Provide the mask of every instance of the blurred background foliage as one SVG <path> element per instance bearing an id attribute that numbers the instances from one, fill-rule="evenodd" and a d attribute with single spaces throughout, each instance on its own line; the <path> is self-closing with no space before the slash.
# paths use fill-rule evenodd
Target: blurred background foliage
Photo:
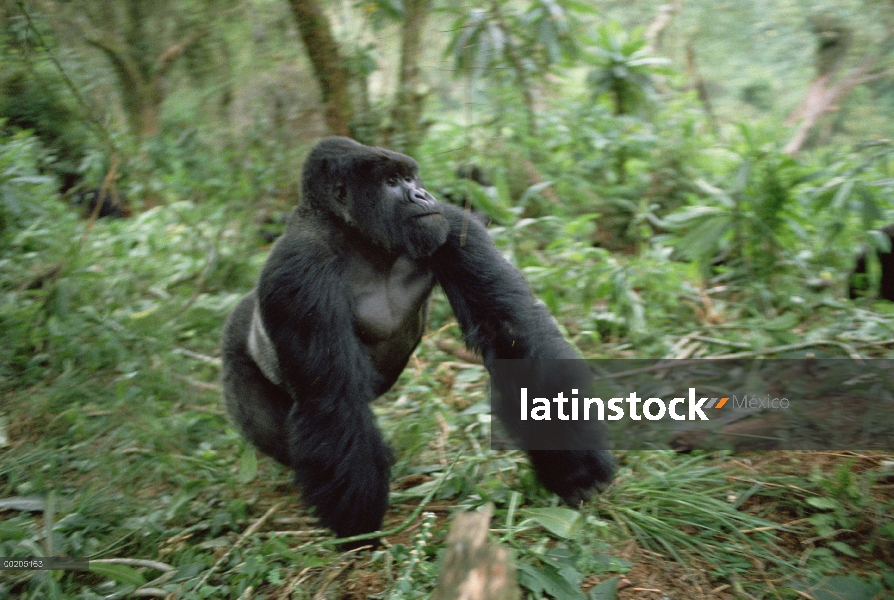
<path id="1" fill-rule="evenodd" d="M 426 186 L 436 197 L 469 206 L 489 220 L 494 240 L 525 276 L 585 357 L 705 357 L 744 351 L 770 357 L 815 355 L 894 358 L 894 305 L 875 296 L 847 300 L 847 277 L 861 248 L 891 249 L 880 228 L 894 221 L 894 6 L 888 0 L 646 0 L 464 0 L 223 0 L 0 0 L 0 500 L 0 556 L 55 554 L 152 559 L 154 564 L 107 564 L 91 573 L 0 573 L 0 595 L 36 598 L 165 597 L 428 597 L 435 582 L 441 546 L 402 538 L 347 571 L 336 552 L 300 537 L 260 535 L 231 555 L 223 555 L 249 522 L 280 500 L 289 502 L 275 530 L 310 530 L 284 515 L 301 513 L 285 471 L 245 447 L 219 410 L 218 343 L 223 320 L 254 279 L 299 196 L 302 157 L 319 137 L 335 133 L 410 153 L 419 160 Z M 497 535 L 516 552 L 524 591 L 530 598 L 641 597 L 623 588 L 654 576 L 668 597 L 870 598 L 894 591 L 891 456 L 679 457 L 666 453 L 626 455 L 618 482 L 606 496 L 577 511 L 555 507 L 516 454 L 489 454 L 485 371 L 456 353 L 459 336 L 445 299 L 433 298 L 431 332 L 398 385 L 376 409 L 396 448 L 394 512 L 406 511 L 445 473 L 435 512 L 495 503 Z M 412 548 L 426 558 L 411 569 L 412 585 L 398 575 Z M 867 278 L 878 287 L 879 263 L 870 252 Z"/>

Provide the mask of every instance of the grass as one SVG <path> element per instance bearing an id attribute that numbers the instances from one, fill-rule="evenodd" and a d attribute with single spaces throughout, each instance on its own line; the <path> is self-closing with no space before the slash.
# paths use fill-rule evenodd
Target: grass
<path id="1" fill-rule="evenodd" d="M 522 455 L 489 452 L 486 371 L 440 350 L 438 342 L 457 338 L 444 298 L 435 297 L 429 334 L 395 388 L 375 405 L 380 422 L 398 452 L 387 528 L 396 526 L 424 505 L 424 511 L 376 552 L 340 555 L 300 505 L 286 469 L 248 448 L 228 423 L 220 404 L 218 342 L 224 317 L 252 283 L 265 256 L 245 218 L 229 209 L 183 202 L 149 211 L 132 220 L 99 222 L 91 229 L 54 204 L 26 228 L 4 233 L 0 287 L 0 500 L 0 556 L 67 555 L 95 558 L 90 572 L 0 572 L 0 597 L 85 599 L 134 597 L 221 598 L 427 598 L 435 584 L 449 518 L 456 511 L 494 504 L 493 536 L 512 550 L 527 597 L 582 598 L 878 598 L 894 590 L 894 533 L 889 516 L 894 508 L 894 456 L 882 454 L 778 453 L 676 455 L 668 452 L 627 452 L 616 482 L 605 494 L 577 510 L 565 508 L 537 485 Z M 890 337 L 890 315 L 833 305 L 810 313 L 810 330 L 832 338 L 844 313 L 866 336 Z M 681 321 L 679 310 L 666 309 L 666 317 L 640 338 L 642 353 L 656 353 L 705 323 Z M 538 285 L 570 286 L 580 267 L 558 257 L 552 271 L 539 273 Z M 605 356 L 625 356 L 631 342 L 608 334 L 598 347 Z M 739 340 L 774 335 L 744 318 L 726 322 L 750 332 Z M 556 316 L 584 342 L 596 333 L 574 325 L 571 308 Z M 677 267 L 652 264 L 652 270 L 666 274 Z"/>

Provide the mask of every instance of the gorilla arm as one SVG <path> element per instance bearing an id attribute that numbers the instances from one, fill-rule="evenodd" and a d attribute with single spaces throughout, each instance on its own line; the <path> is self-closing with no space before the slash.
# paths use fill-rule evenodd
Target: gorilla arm
<path id="1" fill-rule="evenodd" d="M 290 461 L 305 502 L 314 507 L 319 520 L 342 537 L 379 530 L 388 504 L 391 452 L 375 425 L 369 403 L 376 398 L 374 387 L 380 378 L 359 338 L 355 336 L 350 292 L 336 251 L 316 235 L 300 232 L 280 239 L 261 276 L 258 288 L 260 316 L 273 347 L 278 364 L 271 366 L 279 374 L 280 384 L 294 400 L 286 425 Z"/>
<path id="2" fill-rule="evenodd" d="M 501 255 L 480 223 L 458 207 L 444 205 L 444 214 L 451 225 L 447 240 L 433 255 L 430 262 L 436 278 L 444 290 L 462 330 L 467 346 L 481 352 L 486 367 L 492 372 L 495 359 L 577 359 L 578 355 L 570 344 L 564 340 L 555 322 L 544 305 L 536 300 L 522 274 Z M 593 490 L 610 483 L 614 470 L 614 458 L 608 451 L 601 449 L 542 450 L 536 448 L 537 440 L 519 424 L 503 418 L 510 433 L 527 450 L 541 483 L 573 506 L 589 497 Z M 581 364 L 570 363 L 558 372 L 548 366 L 537 374 L 537 379 L 548 387 L 559 389 L 564 385 L 585 389 L 590 383 L 589 374 Z M 496 408 L 498 415 L 517 414 L 517 406 L 502 402 Z M 601 431 L 580 429 L 578 433 L 597 436 L 593 444 L 598 448 L 603 445 Z M 499 395 L 507 401 L 517 390 L 507 390 Z"/>
<path id="3" fill-rule="evenodd" d="M 448 239 L 433 256 L 430 263 L 437 280 L 444 290 L 458 320 L 468 346 L 481 353 L 486 367 L 495 359 L 564 359 L 579 358 L 573 348 L 563 339 L 547 309 L 534 298 L 523 275 L 500 254 L 483 225 L 466 211 L 451 205 L 444 205 L 444 213 L 450 224 Z"/>

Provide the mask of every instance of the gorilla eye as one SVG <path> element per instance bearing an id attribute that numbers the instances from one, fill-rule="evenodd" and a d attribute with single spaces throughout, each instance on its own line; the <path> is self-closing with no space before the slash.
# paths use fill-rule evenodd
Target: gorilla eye
<path id="1" fill-rule="evenodd" d="M 386 184 L 390 186 L 397 186 L 399 182 L 399 179 L 395 176 L 389 176 L 386 180 Z"/>

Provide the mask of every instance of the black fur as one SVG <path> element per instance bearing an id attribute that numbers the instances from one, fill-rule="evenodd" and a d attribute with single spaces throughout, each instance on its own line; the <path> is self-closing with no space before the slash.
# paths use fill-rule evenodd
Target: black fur
<path id="1" fill-rule="evenodd" d="M 484 225 L 489 227 L 492 223 L 492 219 L 473 205 L 470 192 L 467 186 L 474 184 L 481 187 L 488 194 L 496 194 L 496 189 L 481 167 L 473 163 L 468 163 L 459 167 L 455 172 L 460 181 L 438 190 L 438 194 L 444 202 L 469 210 L 474 217 Z"/>
<path id="2" fill-rule="evenodd" d="M 894 302 L 894 223 L 881 229 L 891 242 L 892 248 L 887 252 L 876 251 L 880 266 L 880 275 L 879 296 L 883 299 Z M 855 261 L 855 267 L 849 279 L 848 295 L 850 299 L 855 299 L 866 293 L 868 289 L 867 274 L 867 259 L 869 250 L 864 248 Z"/>
<path id="3" fill-rule="evenodd" d="M 467 346 L 481 353 L 485 366 L 492 371 L 495 359 L 578 359 L 574 350 L 564 339 L 546 307 L 535 299 L 522 274 L 503 257 L 493 244 L 484 226 L 452 206 L 445 206 L 445 213 L 451 225 L 447 241 L 432 257 L 431 263 L 435 276 L 445 292 L 462 330 Z M 610 482 L 615 468 L 613 456 L 605 450 L 528 450 L 529 455 L 540 482 L 571 505 L 576 505 Z M 585 389 L 590 377 L 579 364 L 571 364 L 561 373 L 541 373 L 536 377 L 547 387 L 575 387 Z M 512 429 L 510 433 L 524 446 L 534 446 L 524 430 Z M 517 404 L 496 406 L 498 413 L 517 412 Z M 507 425 L 516 419 L 501 419 Z M 503 397 L 513 397 L 510 392 Z"/>
<path id="4" fill-rule="evenodd" d="M 131 215 L 130 209 L 115 190 L 102 190 L 102 188 L 94 188 L 84 191 L 76 191 L 70 205 L 79 207 L 83 218 L 90 218 L 95 214 L 96 218 L 125 218 Z"/>
<path id="5" fill-rule="evenodd" d="M 429 295 L 437 279 L 444 287 L 471 347 L 481 350 L 487 364 L 495 358 L 574 357 L 545 307 L 535 301 L 522 275 L 501 257 L 481 224 L 468 220 L 465 211 L 436 202 L 420 184 L 416 161 L 399 153 L 368 147 L 344 138 L 328 138 L 319 143 L 306 159 L 302 179 L 303 201 L 268 258 L 256 288 L 240 302 L 226 323 L 223 340 L 223 382 L 226 407 L 241 432 L 261 450 L 294 469 L 303 497 L 323 523 L 342 537 L 379 530 L 388 502 L 391 452 L 375 425 L 369 403 L 392 387 L 422 337 Z M 613 466 L 608 453 L 530 453 L 543 485 L 575 503 L 612 477 Z"/>

